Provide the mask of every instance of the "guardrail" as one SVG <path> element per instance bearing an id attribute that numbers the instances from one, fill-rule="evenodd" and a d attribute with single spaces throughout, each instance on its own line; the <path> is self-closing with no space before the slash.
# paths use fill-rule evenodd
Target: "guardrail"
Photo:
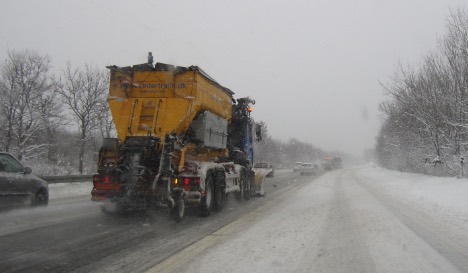
<path id="1" fill-rule="evenodd" d="M 92 182 L 93 178 L 93 175 L 72 175 L 70 176 L 40 176 L 40 178 L 41 178 L 50 184 L 60 183 L 64 183 L 83 182 Z"/>

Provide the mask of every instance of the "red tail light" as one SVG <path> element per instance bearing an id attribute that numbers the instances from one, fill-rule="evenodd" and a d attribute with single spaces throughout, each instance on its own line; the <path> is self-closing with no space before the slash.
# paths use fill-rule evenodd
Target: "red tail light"
<path id="1" fill-rule="evenodd" d="M 200 181 L 201 181 L 200 177 L 184 177 L 182 178 L 175 178 L 172 183 L 174 185 L 172 186 L 181 187 L 187 191 L 192 191 L 197 190 L 199 189 Z M 182 182 L 179 185 L 178 181 Z"/>
<path id="2" fill-rule="evenodd" d="M 93 178 L 93 182 L 94 184 L 99 183 L 110 183 L 112 182 L 110 176 L 106 175 L 94 175 Z"/>
<path id="3" fill-rule="evenodd" d="M 110 176 L 106 175 L 94 175 L 93 178 L 93 183 L 94 189 L 99 190 L 105 190 L 120 191 L 120 184 L 114 182 L 112 178 Z"/>

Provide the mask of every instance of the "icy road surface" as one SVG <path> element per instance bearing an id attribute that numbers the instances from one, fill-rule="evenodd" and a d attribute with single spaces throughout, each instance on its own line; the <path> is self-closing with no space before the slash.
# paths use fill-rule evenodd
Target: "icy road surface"
<path id="1" fill-rule="evenodd" d="M 252 272 L 468 272 L 468 180 L 432 177 L 388 171 L 371 165 L 339 170 L 315 176 L 302 176 L 291 171 L 276 171 L 275 177 L 266 179 L 266 196 L 241 203 L 230 197 L 223 211 L 204 218 L 189 214 L 181 223 L 175 223 L 163 214 L 151 211 L 114 217 L 103 215 L 97 205 L 89 200 L 90 182 L 51 187 L 51 202 L 47 208 L 23 209 L 0 213 L 0 272 Z"/>
<path id="2" fill-rule="evenodd" d="M 335 171 L 324 175 L 320 178 L 291 189 L 271 199 L 245 216 L 227 225 L 162 262 L 147 272 L 356 272 L 468 272 L 468 183 L 467 179 L 433 178 L 419 175 L 398 173 L 380 169 L 371 164 L 363 167 Z"/>
<path id="3" fill-rule="evenodd" d="M 274 178 L 267 178 L 265 182 L 266 197 L 255 197 L 248 201 L 237 202 L 231 195 L 221 213 L 212 213 L 208 218 L 201 218 L 193 214 L 189 215 L 180 223 L 175 223 L 165 214 L 149 210 L 145 213 L 136 213 L 119 216 L 109 216 L 102 213 L 98 205 L 90 200 L 91 183 L 50 184 L 50 205 L 44 208 L 20 209 L 0 213 L 0 272 L 142 272 L 158 264 L 167 258 L 202 239 L 230 223 L 240 218 L 291 188 L 310 182 L 313 178 L 293 175 L 291 170 L 277 171 Z"/>

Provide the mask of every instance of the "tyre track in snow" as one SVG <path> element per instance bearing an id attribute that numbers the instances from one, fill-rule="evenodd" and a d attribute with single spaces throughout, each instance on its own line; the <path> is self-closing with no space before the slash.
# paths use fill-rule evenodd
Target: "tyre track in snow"
<path id="1" fill-rule="evenodd" d="M 13 230 L 15 223 L 5 223 L 3 233 L 0 237 L 0 267 L 3 272 L 142 272 L 176 253 L 185 247 L 211 234 L 220 228 L 243 216 L 248 212 L 292 187 L 304 183 L 308 178 L 288 174 L 279 174 L 272 179 L 267 179 L 266 184 L 268 194 L 267 198 L 253 198 L 248 202 L 238 202 L 231 199 L 222 212 L 213 214 L 205 219 L 190 215 L 180 223 L 176 224 L 160 213 L 151 213 L 132 215 L 121 217 L 110 217 L 102 214 L 97 206 L 84 205 L 80 208 L 64 204 L 60 206 L 60 212 L 56 215 L 47 210 L 53 207 L 46 208 L 44 216 L 52 218 L 39 221 L 28 222 L 27 217 L 18 226 L 18 231 Z M 7 219 L 15 221 L 14 217 Z M 90 202 L 88 198 L 85 202 Z"/>
<path id="2" fill-rule="evenodd" d="M 6 272 L 66 272 L 78 265 L 85 263 L 91 263 L 105 257 L 110 252 L 117 252 L 128 247 L 128 243 L 137 244 L 157 235 L 144 229 L 139 225 L 135 223 L 119 225 L 115 223 L 116 219 L 102 219 L 98 218 L 89 218 L 75 219 L 71 221 L 61 222 L 1 237 L 0 241 L 2 242 L 0 268 Z"/>
<path id="3" fill-rule="evenodd" d="M 355 195 L 350 188 L 348 179 L 345 178 L 345 172 L 340 170 L 327 174 L 335 178 L 322 187 L 330 187 L 330 193 L 327 207 L 327 211 L 324 215 L 324 219 L 321 225 L 321 231 L 317 234 L 318 242 L 316 250 L 306 254 L 304 260 L 300 266 L 299 272 L 376 272 L 374 264 L 367 247 L 365 243 L 365 234 L 363 234 L 356 222 L 355 213 L 351 208 L 350 204 L 351 200 Z"/>
<path id="4" fill-rule="evenodd" d="M 269 216 L 278 206 L 282 206 L 282 204 L 295 202 L 289 198 L 300 191 L 306 186 L 310 189 L 315 187 L 315 177 L 300 177 L 299 182 L 294 183 L 294 187 L 287 187 L 270 195 L 270 197 L 246 214 L 240 215 L 233 221 L 224 225 L 212 233 L 189 245 L 159 263 L 155 266 L 148 269 L 147 273 L 153 273 L 162 272 L 166 273 L 173 272 L 233 272 L 224 267 L 222 260 L 207 271 L 206 268 L 201 268 L 199 262 L 207 257 L 206 255 L 211 251 L 216 251 L 216 246 L 220 245 L 236 236 L 241 236 L 246 233 L 255 226 L 258 221 Z M 259 257 L 256 255 L 250 255 L 246 254 L 250 257 L 237 261 L 240 263 L 253 263 L 258 262 Z M 237 270 L 234 272 L 257 272 L 254 267 L 244 271 Z M 288 223 L 288 216 L 277 221 Z M 230 260 L 236 257 L 222 257 Z M 249 253 L 249 249 L 244 249 L 245 253 Z M 307 222 L 307 217 L 302 221 Z M 307 224 L 302 228 L 308 228 Z M 266 233 L 262 235 L 269 237 Z M 269 235 L 277 234 L 275 232 Z M 276 238 L 277 241 L 282 238 Z M 307 210 L 311 210 L 310 206 Z"/>
<path id="5" fill-rule="evenodd" d="M 200 218 L 197 216 L 188 217 L 188 223 L 183 223 L 180 232 L 174 233 L 145 242 L 135 247 L 131 247 L 117 254 L 110 255 L 100 263 L 84 267 L 74 272 L 145 272 L 155 267 L 158 268 L 163 267 L 180 257 L 184 260 L 192 257 L 192 255 L 187 256 L 182 254 L 185 249 L 191 249 L 207 241 L 216 241 L 220 238 L 219 231 L 233 222 L 248 215 L 253 211 L 257 210 L 266 203 L 271 203 L 286 192 L 301 185 L 308 183 L 312 177 L 304 177 L 288 172 L 289 173 L 277 175 L 272 179 L 267 179 L 266 184 L 267 197 L 263 198 L 253 198 L 248 202 L 243 201 L 239 203 L 233 199 L 220 213 L 215 213 L 206 218 Z M 252 218 L 248 225 L 254 225 Z M 125 257 L 122 261 L 117 261 L 123 257 Z M 249 227 L 244 225 L 243 230 Z M 160 272 L 167 272 L 166 269 Z"/>
<path id="6" fill-rule="evenodd" d="M 466 272 L 464 265 L 468 259 L 464 253 L 468 253 L 465 242 L 456 242 L 453 238 L 463 238 L 464 233 L 452 233 L 436 220 L 419 214 L 417 202 L 414 208 L 410 209 L 403 205 L 401 199 L 389 197 L 377 187 L 371 187 L 373 181 L 368 181 L 358 173 L 360 168 L 329 172 L 318 179 L 302 185 L 273 200 L 211 234 L 183 249 L 147 272 L 227 272 L 231 273 L 244 272 L 334 272 L 386 272 L 437 273 Z"/>
<path id="7" fill-rule="evenodd" d="M 369 199 L 369 194 L 355 188 L 356 184 L 348 178 L 346 172 L 337 171 L 326 174 L 317 180 L 310 180 L 306 183 L 292 189 L 234 222 L 186 248 L 148 271 L 149 272 L 314 272 L 376 272 L 376 267 L 367 245 L 367 234 L 362 229 L 362 220 L 359 216 L 360 212 L 355 203 L 360 203 L 363 194 Z"/>

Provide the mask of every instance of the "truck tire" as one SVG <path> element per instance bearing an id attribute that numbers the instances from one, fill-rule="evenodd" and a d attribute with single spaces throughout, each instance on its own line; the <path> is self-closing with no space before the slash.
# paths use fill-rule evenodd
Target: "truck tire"
<path id="1" fill-rule="evenodd" d="M 100 205 L 100 208 L 101 212 L 107 215 L 114 215 L 122 213 L 122 211 L 119 206 L 115 203 L 114 202 L 104 201 L 104 203 Z"/>
<path id="2" fill-rule="evenodd" d="M 241 201 L 243 198 L 243 189 L 245 182 L 245 170 L 242 169 L 240 174 L 239 181 L 239 186 L 240 190 L 239 191 L 234 193 L 236 200 Z"/>
<path id="3" fill-rule="evenodd" d="M 218 172 L 216 176 L 216 183 L 214 184 L 213 201 L 213 210 L 217 212 L 221 211 L 224 206 L 225 200 L 225 184 L 224 177 L 223 173 Z"/>
<path id="4" fill-rule="evenodd" d="M 244 183 L 242 188 L 243 194 L 242 193 L 244 200 L 250 200 L 252 194 L 251 191 L 252 186 L 251 183 L 251 179 L 245 175 L 244 178 L 245 183 Z"/>
<path id="5" fill-rule="evenodd" d="M 213 190 L 214 192 L 213 185 L 213 178 L 211 174 L 207 174 L 205 182 L 205 195 L 201 200 L 201 202 L 199 208 L 199 215 L 202 217 L 206 217 L 210 215 L 213 205 Z"/>
<path id="6" fill-rule="evenodd" d="M 249 190 L 250 188 L 248 181 L 247 183 L 246 173 L 244 169 L 241 170 L 239 186 L 240 187 L 240 191 L 235 193 L 235 198 L 239 201 L 241 201 L 243 199 L 247 200 L 251 198 L 248 196 L 250 192 Z"/>

